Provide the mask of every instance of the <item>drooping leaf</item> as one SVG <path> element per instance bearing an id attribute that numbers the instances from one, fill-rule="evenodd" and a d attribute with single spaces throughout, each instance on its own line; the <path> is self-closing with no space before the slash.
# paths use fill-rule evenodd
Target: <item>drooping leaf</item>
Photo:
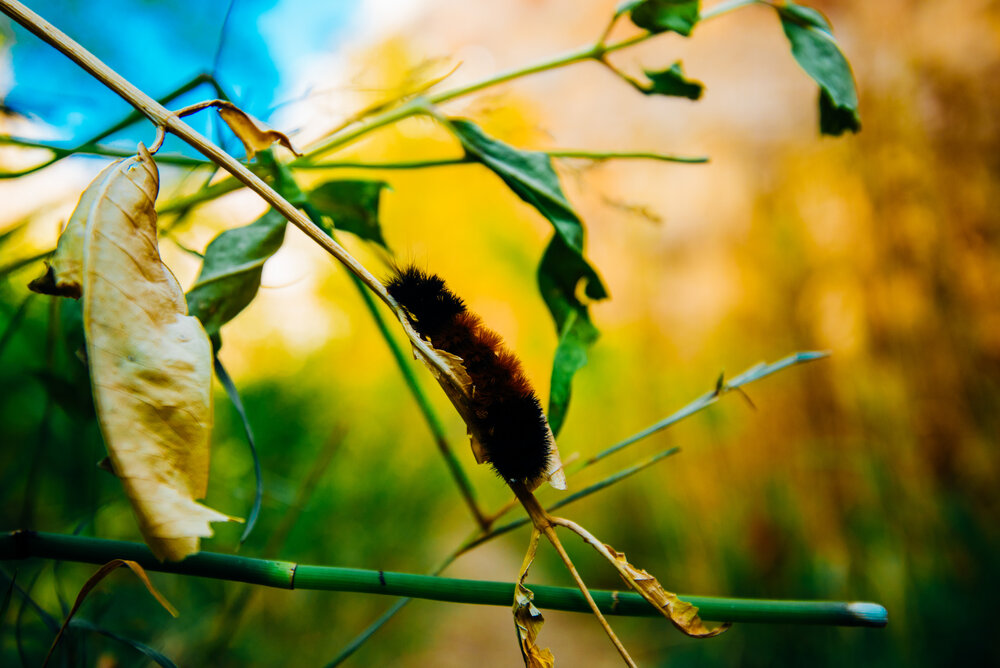
<path id="1" fill-rule="evenodd" d="M 261 509 L 263 493 L 262 471 L 253 433 L 247 413 L 235 384 L 217 355 L 216 354 L 213 365 L 217 376 L 238 415 L 242 423 L 251 454 L 255 477 L 255 487 L 254 500 L 246 521 L 246 525 L 240 539 L 241 544 L 245 542 L 254 528 Z"/>
<path id="2" fill-rule="evenodd" d="M 523 584 L 536 554 L 540 535 L 537 529 L 532 532 L 528 549 L 522 563 L 518 578 L 515 584 L 514 602 L 512 611 L 515 623 L 515 627 L 524 663 L 526 668 L 553 668 L 555 661 L 552 652 L 548 649 L 540 649 L 537 645 L 537 637 L 544 623 L 544 618 L 533 602 L 534 594 Z"/>
<path id="3" fill-rule="evenodd" d="M 613 555 L 620 573 L 626 583 L 653 605 L 681 631 L 690 637 L 705 638 L 719 635 L 731 626 L 727 623 L 713 629 L 707 629 L 698 614 L 698 608 L 692 604 L 682 600 L 675 594 L 665 590 L 655 577 L 646 571 L 638 568 L 629 563 L 624 553 L 620 552 L 605 543 L 604 547 Z"/>
<path id="4" fill-rule="evenodd" d="M 632 22 L 637 26 L 654 33 L 672 31 L 686 37 L 690 35 L 699 20 L 700 14 L 700 0 L 644 0 L 639 2 L 626 2 L 619 12 L 629 11 Z"/>
<path id="5" fill-rule="evenodd" d="M 128 567 L 143 583 L 151 595 L 174 617 L 179 616 L 176 610 L 152 584 L 143 568 L 135 561 L 120 559 L 115 559 L 100 567 L 84 584 L 67 616 L 55 637 L 43 663 L 43 666 L 47 664 L 67 627 L 88 595 L 107 575 L 121 567 Z"/>
<path id="6" fill-rule="evenodd" d="M 206 249 L 202 269 L 195 283 L 186 295 L 189 312 L 200 320 L 209 336 L 218 336 L 220 327 L 236 317 L 253 299 L 259 289 L 263 264 L 282 246 L 287 220 L 275 210 L 271 210 L 249 225 L 227 230 L 219 234 Z"/>
<path id="7" fill-rule="evenodd" d="M 586 364 L 588 349 L 598 340 L 599 332 L 591 322 L 587 305 L 580 298 L 585 296 L 578 290 L 580 285 L 596 279 L 596 274 L 581 273 L 575 255 L 558 235 L 554 235 L 543 255 L 538 272 L 538 280 L 542 296 L 555 320 L 559 338 L 553 364 L 548 415 L 551 429 L 556 436 L 563 426 L 571 395 L 572 377 Z"/>
<path id="8" fill-rule="evenodd" d="M 73 216 L 83 221 L 82 260 L 78 266 L 87 352 L 97 416 L 113 465 L 131 503 L 144 539 L 158 559 L 178 560 L 198 550 L 199 537 L 212 535 L 209 523 L 232 519 L 195 501 L 207 492 L 209 448 L 212 420 L 211 369 L 211 344 L 197 319 L 188 315 L 181 288 L 158 254 L 155 203 L 159 178 L 153 159 L 141 144 L 138 156 L 117 161 L 92 182 Z"/>
<path id="9" fill-rule="evenodd" d="M 544 217 L 552 223 L 557 233 L 578 258 L 581 273 L 587 273 L 589 279 L 585 289 L 588 297 L 595 300 L 607 297 L 606 290 L 595 272 L 583 257 L 584 231 L 581 221 L 563 193 L 549 156 L 541 152 L 519 150 L 488 136 L 472 122 L 460 119 L 448 119 L 451 127 L 469 158 L 481 162 L 497 174 L 515 194 L 538 210 Z"/>
<path id="10" fill-rule="evenodd" d="M 790 3 L 776 6 L 784 32 L 790 43 L 792 53 L 797 62 L 819 86 L 819 109 L 821 134 L 838 136 L 847 131 L 858 132 L 861 127 L 855 83 L 849 64 L 837 44 L 830 30 L 830 25 L 817 10 Z"/>
<path id="11" fill-rule="evenodd" d="M 522 655 L 526 668 L 553 668 L 555 661 L 553 654 L 548 648 L 542 649 L 537 646 L 536 641 L 544 621 L 542 614 L 533 603 L 533 593 L 519 581 L 516 585 L 513 613 Z"/>
<path id="12" fill-rule="evenodd" d="M 572 357 L 581 365 L 562 364 L 552 372 L 559 375 L 558 382 L 554 377 L 553 386 L 568 386 L 574 372 L 582 366 L 579 353 L 582 346 L 584 362 L 586 348 L 596 340 L 596 328 L 591 324 L 591 331 L 569 335 L 566 324 L 572 312 L 578 320 L 590 321 L 585 301 L 604 299 L 609 295 L 599 276 L 583 255 L 584 229 L 581 221 L 564 195 L 548 155 L 539 152 L 521 151 L 489 137 L 473 123 L 465 120 L 450 119 L 450 126 L 461 142 L 468 157 L 483 163 L 493 171 L 522 199 L 533 206 L 554 225 L 555 233 L 540 261 L 538 276 L 540 291 L 553 317 L 563 350 L 562 358 Z M 553 433 L 557 435 L 561 427 L 569 396 L 567 389 L 560 394 L 559 403 L 550 402 L 550 415 L 556 412 L 556 420 L 551 423 Z"/>
<path id="13" fill-rule="evenodd" d="M 301 155 L 293 146 L 287 135 L 271 128 L 257 119 L 243 111 L 228 101 L 216 100 L 212 103 L 217 109 L 220 116 L 241 141 L 245 148 L 247 161 L 253 159 L 256 153 L 269 148 L 273 143 L 278 143 L 284 146 L 297 156 Z"/>
<path id="14" fill-rule="evenodd" d="M 683 97 L 692 100 L 699 100 L 703 91 L 703 83 L 688 79 L 684 75 L 680 60 L 669 68 L 661 71 L 654 71 L 646 70 L 645 73 L 651 82 L 649 86 L 640 88 L 644 93 L 670 96 Z"/>
<path id="15" fill-rule="evenodd" d="M 320 215 L 328 220 L 328 226 L 354 234 L 362 239 L 375 242 L 388 250 L 388 246 L 383 236 L 379 218 L 379 208 L 381 191 L 389 185 L 384 181 L 362 180 L 337 180 L 325 183 L 311 191 L 308 196 L 309 201 Z"/>
<path id="16" fill-rule="evenodd" d="M 585 310 L 572 310 L 560 334 L 553 364 L 550 392 L 549 417 L 550 425 L 554 432 L 560 430 L 563 425 L 571 396 L 571 381 L 576 372 L 586 365 L 588 349 L 595 343 L 599 336 L 599 332 L 590 321 Z"/>

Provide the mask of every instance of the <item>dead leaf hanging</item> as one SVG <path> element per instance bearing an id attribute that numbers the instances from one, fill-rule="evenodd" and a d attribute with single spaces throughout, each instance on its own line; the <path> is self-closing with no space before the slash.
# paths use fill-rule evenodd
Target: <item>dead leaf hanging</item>
<path id="1" fill-rule="evenodd" d="M 212 354 L 209 340 L 198 319 L 187 315 L 187 305 L 180 285 L 159 257 L 154 204 L 158 189 L 158 171 L 150 154 L 141 144 L 137 156 L 117 161 L 101 172 L 85 191 L 64 232 L 50 270 L 53 284 L 65 294 L 73 286 L 82 293 L 85 335 L 94 397 L 101 428 L 115 474 L 120 478 L 131 503 L 143 537 L 157 558 L 177 560 L 198 551 L 199 538 L 212 535 L 209 523 L 233 519 L 194 501 L 207 493 L 212 412 Z"/>
<path id="2" fill-rule="evenodd" d="M 709 630 L 698 615 L 698 608 L 692 604 L 682 600 L 675 594 L 664 589 L 655 577 L 646 571 L 630 564 L 624 554 L 605 543 L 604 547 L 613 555 L 620 573 L 627 583 L 638 593 L 662 612 L 674 625 L 679 630 L 690 637 L 705 638 L 719 635 L 730 627 L 728 623 Z"/>
<path id="3" fill-rule="evenodd" d="M 231 103 L 223 100 L 215 100 L 212 104 L 216 107 L 220 116 L 244 145 L 247 160 L 253 159 L 257 152 L 267 149 L 274 143 L 278 143 L 288 149 L 297 156 L 302 155 L 293 146 L 288 136 L 283 133 L 268 127 L 257 119 L 243 111 Z"/>

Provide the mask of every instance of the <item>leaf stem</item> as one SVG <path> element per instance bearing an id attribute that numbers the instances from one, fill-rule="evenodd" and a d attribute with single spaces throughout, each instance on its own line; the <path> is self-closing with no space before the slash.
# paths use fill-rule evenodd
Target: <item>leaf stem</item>
<path id="1" fill-rule="evenodd" d="M 515 584 L 508 582 L 466 580 L 402 573 L 380 571 L 299 564 L 201 551 L 180 562 L 159 562 L 142 543 L 26 531 L 16 531 L 0 535 L 0 560 L 42 558 L 101 564 L 115 558 L 134 560 L 147 570 L 242 582 L 279 588 L 361 592 L 465 603 L 510 606 Z M 886 626 L 888 618 L 885 608 L 876 603 L 739 599 L 682 595 L 684 599 L 699 607 L 702 619 L 718 621 L 809 624 L 876 627 Z M 604 614 L 630 616 L 660 616 L 658 612 L 637 594 L 626 592 L 592 591 L 593 598 Z M 578 589 L 538 585 L 533 587 L 537 607 L 589 613 L 589 607 Z"/>

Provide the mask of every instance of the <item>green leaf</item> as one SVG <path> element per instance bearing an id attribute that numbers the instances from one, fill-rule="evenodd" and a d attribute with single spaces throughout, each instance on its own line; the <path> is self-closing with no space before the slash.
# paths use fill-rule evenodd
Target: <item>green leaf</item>
<path id="1" fill-rule="evenodd" d="M 790 3 L 776 7 L 786 36 L 790 42 L 792 53 L 798 63 L 820 87 L 819 102 L 821 134 L 837 136 L 848 130 L 856 133 L 861 129 L 857 94 L 851 69 L 831 33 L 829 24 L 819 12 L 806 7 Z"/>
<path id="2" fill-rule="evenodd" d="M 587 351 L 597 340 L 599 332 L 590 319 L 587 306 L 578 300 L 575 286 L 588 277 L 581 277 L 573 260 L 573 252 L 558 235 L 554 235 L 542 257 L 538 273 L 538 280 L 542 295 L 556 322 L 559 339 L 554 357 L 550 388 L 548 419 L 554 435 L 558 435 L 565 420 L 571 395 L 571 385 L 574 375 L 587 363 Z"/>
<path id="3" fill-rule="evenodd" d="M 642 2 L 628 2 L 619 7 L 619 11 L 630 11 L 630 18 L 635 25 L 654 33 L 672 31 L 686 37 L 690 35 L 699 20 L 700 14 L 700 0 L 646 0 Z"/>
<path id="4" fill-rule="evenodd" d="M 582 223 L 563 193 L 549 156 L 541 152 L 521 151 L 488 136 L 477 126 L 468 120 L 448 119 L 450 128 L 462 144 L 468 158 L 481 162 L 497 174 L 521 199 L 535 207 L 555 227 L 555 233 L 546 250 L 539 265 L 538 278 L 541 294 L 553 317 L 560 340 L 553 371 L 553 388 L 560 388 L 550 401 L 550 424 L 555 435 L 561 426 L 569 399 L 569 385 L 573 375 L 586 361 L 586 350 L 597 338 L 597 330 L 590 322 L 586 304 L 580 301 L 579 295 L 588 301 L 608 298 L 608 293 L 598 274 L 583 255 L 584 231 Z M 575 318 L 574 325 L 566 327 L 571 318 Z M 590 331 L 581 331 L 588 326 Z"/>
<path id="5" fill-rule="evenodd" d="M 255 477 L 255 489 L 254 500 L 243 532 L 240 538 L 241 545 L 246 541 L 256 524 L 262 504 L 263 486 L 262 471 L 253 433 L 245 408 L 235 384 L 219 358 L 217 352 L 212 363 L 217 377 L 227 394 L 242 423 L 251 454 Z"/>
<path id="6" fill-rule="evenodd" d="M 325 183 L 308 193 L 308 201 L 320 216 L 331 220 L 337 229 L 355 234 L 359 238 L 377 243 L 388 250 L 388 246 L 383 236 L 379 218 L 380 195 L 383 188 L 387 188 L 388 184 L 384 181 L 362 180 L 338 180 Z"/>
<path id="7" fill-rule="evenodd" d="M 257 154 L 260 166 L 265 179 L 279 194 L 295 207 L 302 207 L 307 201 L 306 195 L 299 187 L 290 169 L 283 163 L 275 159 L 272 148 Z"/>
<path id="8" fill-rule="evenodd" d="M 652 71 L 646 70 L 645 73 L 651 82 L 651 86 L 640 88 L 647 95 L 654 94 L 682 97 L 692 100 L 698 100 L 701 96 L 703 89 L 703 83 L 685 78 L 680 60 L 667 69 L 660 71 Z"/>
<path id="9" fill-rule="evenodd" d="M 282 245 L 287 220 L 278 212 L 270 210 L 250 225 L 224 231 L 213 240 L 206 249 L 204 262 L 196 283 L 186 295 L 190 314 L 199 318 L 213 341 L 217 340 L 220 328 L 243 310 L 254 298 L 259 288 L 263 265 Z"/>

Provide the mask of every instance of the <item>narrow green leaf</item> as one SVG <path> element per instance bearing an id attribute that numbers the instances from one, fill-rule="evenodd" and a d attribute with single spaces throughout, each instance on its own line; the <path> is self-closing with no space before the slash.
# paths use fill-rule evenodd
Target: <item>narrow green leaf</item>
<path id="1" fill-rule="evenodd" d="M 699 20 L 700 14 L 700 0 L 645 0 L 641 2 L 627 2 L 619 8 L 619 12 L 629 11 L 632 22 L 637 26 L 654 33 L 672 31 L 686 37 L 690 35 Z"/>
<path id="2" fill-rule="evenodd" d="M 820 87 L 819 97 L 820 129 L 822 134 L 838 136 L 849 130 L 855 133 L 861 128 L 855 83 L 849 64 L 831 34 L 829 24 L 821 14 L 815 10 L 790 3 L 776 7 L 784 32 L 790 43 L 792 53 L 798 63 Z"/>
<path id="3" fill-rule="evenodd" d="M 703 84 L 698 81 L 687 79 L 684 75 L 681 62 L 677 61 L 667 70 L 657 71 L 644 70 L 651 83 L 651 86 L 639 88 L 648 95 L 655 94 L 661 95 L 682 97 L 692 100 L 697 100 L 701 97 L 703 90 Z"/>
<path id="4" fill-rule="evenodd" d="M 158 665 L 164 668 L 176 668 L 176 664 L 167 657 L 158 651 L 141 642 L 103 628 L 93 624 L 85 619 L 79 618 L 75 618 L 69 624 L 70 628 L 83 630 L 99 634 L 131 648 L 139 652 Z"/>
<path id="5" fill-rule="evenodd" d="M 241 420 L 250 450 L 255 474 L 255 489 L 254 500 L 243 532 L 240 538 L 241 545 L 246 541 L 256 524 L 261 509 L 263 492 L 262 471 L 253 433 L 247 414 L 238 391 L 232 379 L 216 354 L 213 364 L 216 375 L 222 385 Z"/>
<path id="6" fill-rule="evenodd" d="M 352 233 L 362 239 L 377 243 L 388 250 L 388 246 L 383 236 L 379 216 L 380 197 L 382 189 L 389 187 L 385 181 L 365 180 L 336 180 L 325 183 L 308 193 L 308 201 L 320 216 L 333 222 L 331 227 L 328 221 L 324 228 L 332 229 L 333 225 L 340 230 Z"/>
<path id="7" fill-rule="evenodd" d="M 286 219 L 278 212 L 270 210 L 257 220 L 249 225 L 224 231 L 211 242 L 205 252 L 204 264 L 196 282 L 186 296 L 190 315 L 198 317 L 211 337 L 217 337 L 221 326 L 230 321 L 250 303 L 258 291 L 263 265 L 280 247 L 284 238 Z"/>

